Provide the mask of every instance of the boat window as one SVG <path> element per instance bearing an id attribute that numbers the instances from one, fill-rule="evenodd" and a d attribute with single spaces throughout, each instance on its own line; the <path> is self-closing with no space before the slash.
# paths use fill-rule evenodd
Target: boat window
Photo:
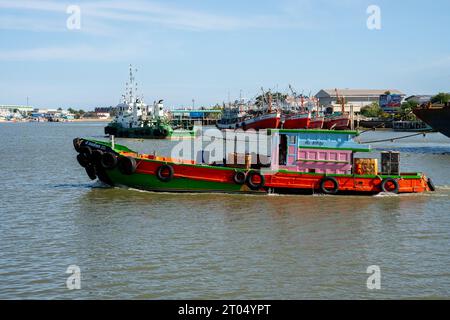
<path id="1" fill-rule="evenodd" d="M 289 136 L 289 144 L 291 145 L 295 145 L 297 140 L 297 136 L 291 135 L 293 136 Z"/>
<path id="2" fill-rule="evenodd" d="M 279 165 L 286 165 L 287 161 L 287 136 L 285 135 L 280 135 L 279 154 Z"/>

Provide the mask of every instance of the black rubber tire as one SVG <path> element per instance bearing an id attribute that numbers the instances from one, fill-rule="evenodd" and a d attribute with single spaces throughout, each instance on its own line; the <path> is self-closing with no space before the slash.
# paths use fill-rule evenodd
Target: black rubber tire
<path id="1" fill-rule="evenodd" d="M 383 179 L 381 183 L 381 188 L 382 192 L 389 193 L 398 194 L 399 192 L 399 186 L 398 181 L 392 178 L 385 178 L 387 179 Z M 389 183 L 393 183 L 395 187 L 393 190 L 388 190 L 386 187 L 386 185 Z"/>
<path id="2" fill-rule="evenodd" d="M 118 161 L 118 168 L 121 173 L 125 175 L 131 175 L 135 173 L 137 165 L 135 159 L 130 157 L 120 157 Z"/>
<path id="3" fill-rule="evenodd" d="M 238 185 L 244 185 L 247 179 L 247 176 L 245 172 L 241 171 L 236 171 L 233 177 L 233 181 Z"/>
<path id="4" fill-rule="evenodd" d="M 339 189 L 339 184 L 337 180 L 333 177 L 327 177 L 323 179 L 320 184 L 320 191 L 325 194 L 332 195 L 334 195 L 338 193 Z M 324 185 L 328 182 L 332 182 L 334 185 L 333 189 L 327 189 Z"/>
<path id="5" fill-rule="evenodd" d="M 434 183 L 430 177 L 427 181 L 428 186 L 430 190 L 430 191 L 435 192 L 436 190 L 435 184 Z"/>
<path id="6" fill-rule="evenodd" d="M 163 129 L 162 132 L 162 136 L 167 137 L 169 135 L 169 131 L 167 129 Z"/>
<path id="7" fill-rule="evenodd" d="M 80 149 L 80 154 L 83 154 L 87 159 L 91 160 L 92 153 L 92 149 L 88 146 L 81 146 Z"/>
<path id="8" fill-rule="evenodd" d="M 95 165 L 96 173 L 96 174 L 99 180 L 104 183 L 110 186 L 114 186 L 114 184 L 111 180 L 107 174 L 105 169 L 102 167 L 98 165 L 96 167 Z"/>
<path id="9" fill-rule="evenodd" d="M 76 158 L 81 167 L 85 168 L 90 165 L 90 162 L 88 158 L 83 154 L 78 154 Z"/>
<path id="10" fill-rule="evenodd" d="M 174 170 L 172 166 L 168 165 L 162 165 L 157 169 L 156 174 L 157 178 L 162 182 L 166 182 L 165 183 L 169 182 L 173 179 L 174 175 Z M 169 175 L 166 176 L 162 174 L 166 171 L 168 171 Z"/>
<path id="11" fill-rule="evenodd" d="M 101 166 L 105 169 L 108 170 L 112 170 L 115 168 L 116 168 L 118 161 L 117 156 L 109 152 L 105 152 L 102 156 L 101 162 Z"/>
<path id="12" fill-rule="evenodd" d="M 263 175 L 262 175 L 258 172 L 254 171 L 250 171 L 247 175 L 247 184 L 250 188 L 251 189 L 256 191 L 264 187 L 265 183 L 265 179 Z M 252 182 L 254 177 L 259 177 L 260 181 L 259 183 Z"/>
<path id="13" fill-rule="evenodd" d="M 79 153 L 80 151 L 81 144 L 81 140 L 79 138 L 75 138 L 73 141 L 73 145 L 75 150 Z"/>
<path id="14" fill-rule="evenodd" d="M 85 168 L 87 174 L 91 180 L 96 180 L 97 178 L 96 170 L 94 166 L 90 165 Z"/>
<path id="15" fill-rule="evenodd" d="M 92 163 L 96 165 L 99 165 L 101 163 L 102 157 L 104 152 L 100 150 L 96 149 L 95 148 L 92 152 L 91 159 Z"/>

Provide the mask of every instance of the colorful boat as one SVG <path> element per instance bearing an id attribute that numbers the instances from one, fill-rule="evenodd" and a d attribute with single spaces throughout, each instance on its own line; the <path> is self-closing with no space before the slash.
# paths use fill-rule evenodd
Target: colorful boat
<path id="1" fill-rule="evenodd" d="M 365 168 L 364 162 L 356 162 L 355 153 L 371 151 L 369 146 L 361 145 L 352 140 L 358 133 L 354 131 L 314 130 L 271 130 L 269 138 L 273 147 L 265 161 L 261 161 L 263 155 L 258 155 L 254 165 L 238 165 L 231 163 L 205 163 L 140 154 L 123 146 L 108 142 L 78 138 L 74 140 L 74 147 L 78 151 L 77 160 L 91 179 L 98 179 L 111 186 L 120 186 L 151 191 L 168 192 L 207 192 L 267 194 L 271 193 L 288 194 L 314 193 L 335 194 L 376 194 L 381 192 L 398 193 L 420 193 L 435 190 L 431 180 L 421 173 L 411 173 L 385 174 L 378 172 L 377 165 Z"/>

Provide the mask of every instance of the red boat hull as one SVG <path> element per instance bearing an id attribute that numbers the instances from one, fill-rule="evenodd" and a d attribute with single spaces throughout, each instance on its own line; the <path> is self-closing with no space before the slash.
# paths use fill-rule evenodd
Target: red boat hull
<path id="1" fill-rule="evenodd" d="M 249 119 L 248 120 L 231 124 L 222 124 L 218 123 L 217 126 L 220 129 L 234 129 L 253 130 L 276 129 L 280 126 L 281 120 L 281 114 L 268 114 Z"/>
<path id="2" fill-rule="evenodd" d="M 336 117 L 326 118 L 324 122 L 324 128 L 329 129 L 341 130 L 345 130 L 350 128 L 350 118 L 347 116 L 340 116 Z"/>
<path id="3" fill-rule="evenodd" d="M 322 117 L 318 117 L 320 118 L 315 118 L 311 119 L 311 120 L 308 126 L 308 129 L 322 129 L 324 125 L 324 118 Z"/>
<path id="4" fill-rule="evenodd" d="M 311 118 L 310 118 L 309 114 L 303 114 L 301 115 L 296 115 L 288 117 L 284 119 L 283 128 L 284 129 L 307 129 L 309 126 Z"/>

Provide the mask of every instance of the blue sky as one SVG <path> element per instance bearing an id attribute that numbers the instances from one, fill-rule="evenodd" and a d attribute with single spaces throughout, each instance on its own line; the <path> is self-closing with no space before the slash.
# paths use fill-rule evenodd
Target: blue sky
<path id="1" fill-rule="evenodd" d="M 139 69 L 137 77 L 140 90 L 148 104 L 161 97 L 170 106 L 190 105 L 194 97 L 197 105 L 207 105 L 227 101 L 229 92 L 232 98 L 238 97 L 241 89 L 244 96 L 250 98 L 257 94 L 261 87 L 284 90 L 291 84 L 299 91 L 316 93 L 320 88 L 395 88 L 410 94 L 430 94 L 442 91 L 450 91 L 450 30 L 448 16 L 450 1 L 396 0 L 275 0 L 271 1 L 235 0 L 150 1 L 138 0 L 125 1 L 107 0 L 82 1 L 70 0 L 0 0 L 0 104 L 25 104 L 27 95 L 34 106 L 91 108 L 117 104 L 124 88 L 130 63 Z M 69 5 L 79 5 L 81 12 L 81 30 L 68 30 L 65 24 L 70 15 L 65 12 Z M 378 5 L 381 10 L 381 30 L 368 30 L 366 23 L 369 16 L 366 11 L 369 5 Z"/>

